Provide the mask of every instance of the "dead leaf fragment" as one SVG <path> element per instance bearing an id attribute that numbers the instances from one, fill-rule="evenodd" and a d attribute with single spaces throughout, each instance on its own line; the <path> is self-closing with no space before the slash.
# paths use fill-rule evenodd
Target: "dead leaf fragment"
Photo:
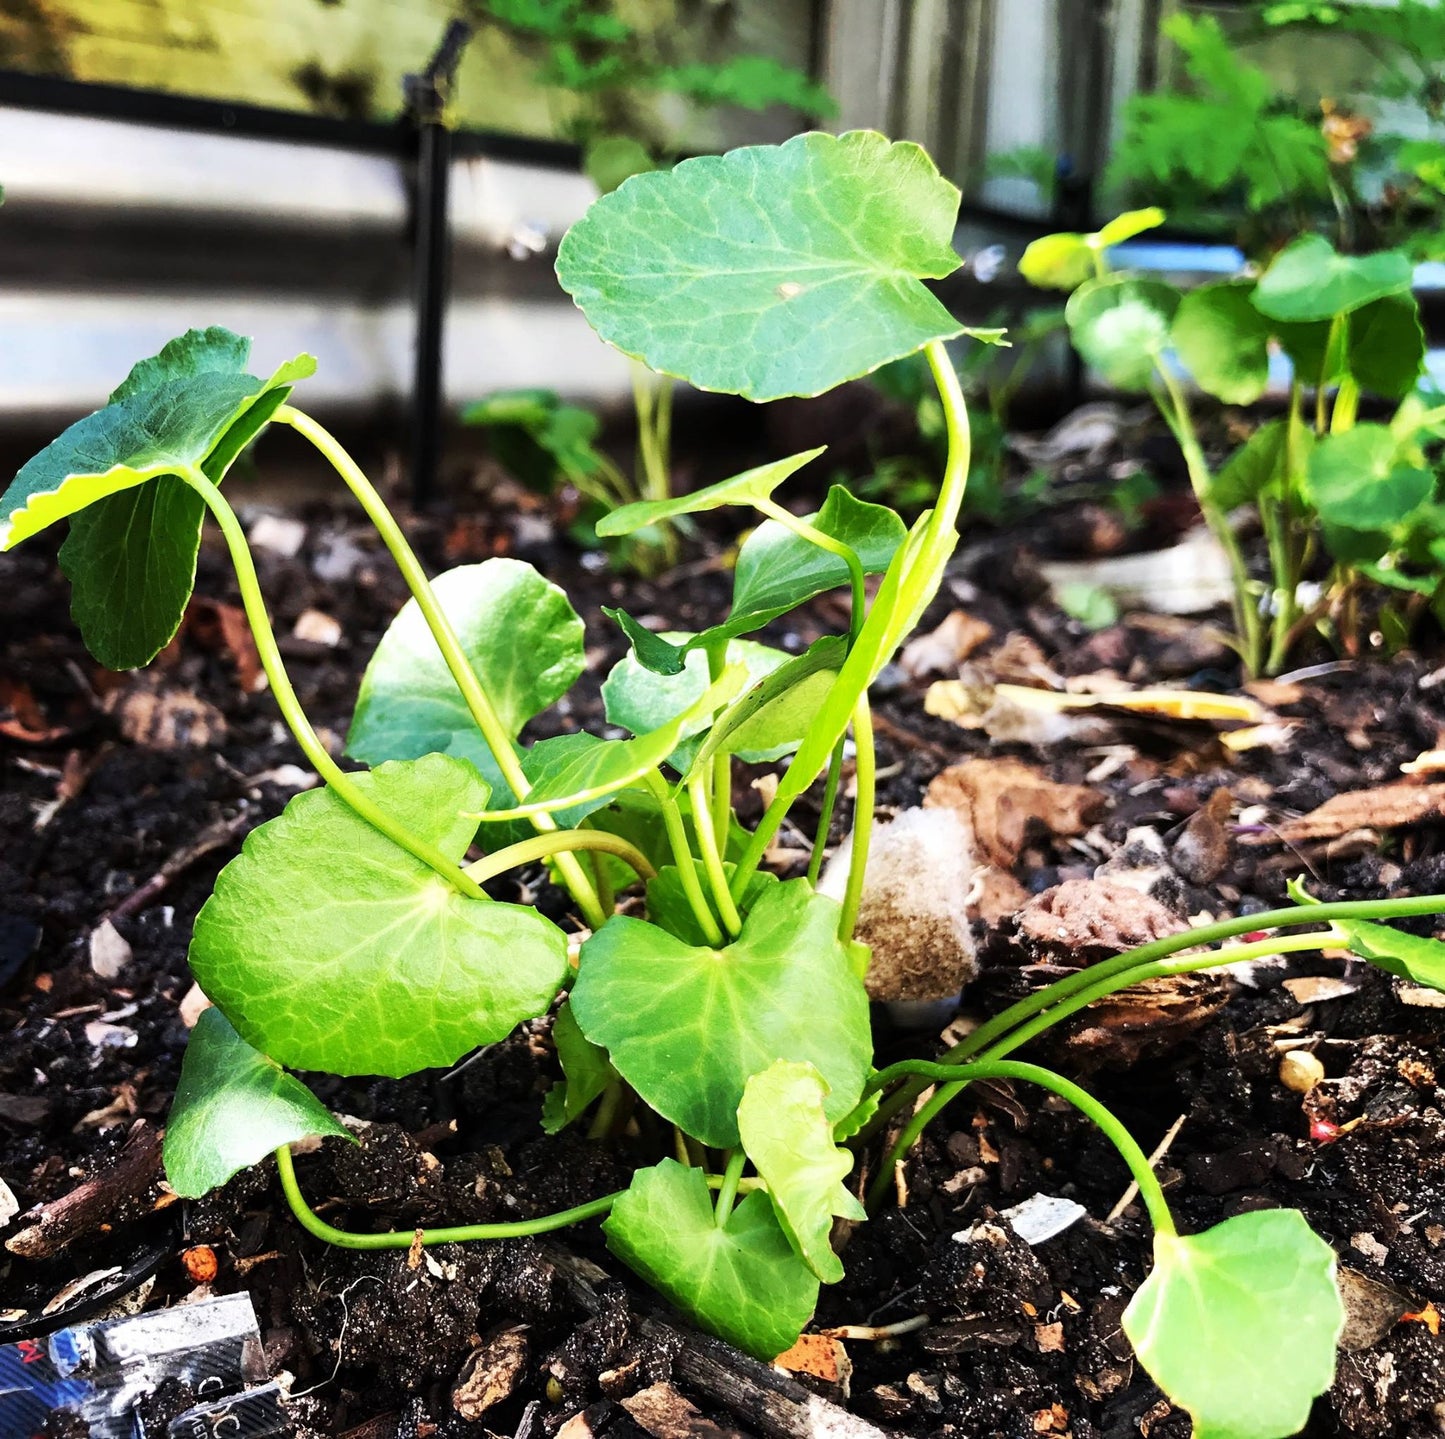
<path id="1" fill-rule="evenodd" d="M 1030 899 L 1018 912 L 1016 921 L 1019 937 L 1035 960 L 1074 967 L 1083 967 L 1184 930 L 1188 925 L 1160 902 L 1130 886 L 1108 878 L 1069 880 Z"/>
<path id="2" fill-rule="evenodd" d="M 917 679 L 936 674 L 950 674 L 993 635 L 992 626 L 960 609 L 950 613 L 936 629 L 909 642 L 900 655 L 899 665 L 910 678 Z"/>
<path id="3" fill-rule="evenodd" d="M 128 942 L 123 938 L 109 919 L 104 919 L 91 933 L 89 941 L 89 954 L 91 970 L 99 977 L 106 980 L 116 980 L 132 959 L 132 949 Z"/>
<path id="4" fill-rule="evenodd" d="M 1336 839 L 1352 831 L 1364 829 L 1391 830 L 1439 818 L 1445 810 L 1445 783 L 1423 785 L 1401 782 L 1367 790 L 1351 791 L 1337 795 L 1304 816 L 1284 821 L 1266 832 L 1246 838 L 1245 842 L 1260 845 L 1281 844 L 1290 845 L 1319 840 Z"/>
<path id="5" fill-rule="evenodd" d="M 204 747 L 224 740 L 227 732 L 226 720 L 218 709 L 190 692 L 168 687 L 161 676 L 147 673 L 135 676 L 130 683 L 106 696 L 105 709 L 115 717 L 121 735 L 132 743 L 159 750 L 171 750 L 187 747 Z"/>
<path id="6" fill-rule="evenodd" d="M 467 1359 L 452 1393 L 452 1404 L 455 1411 L 469 1423 L 478 1421 L 486 1411 L 507 1398 L 514 1392 L 527 1363 L 528 1345 L 525 1330 L 511 1327 L 493 1335 L 476 1348 Z"/>
<path id="7" fill-rule="evenodd" d="M 1341 1265 L 1337 1271 L 1336 1279 L 1345 1311 L 1345 1319 L 1339 1342 L 1340 1347 L 1348 1351 L 1360 1351 L 1376 1345 L 1413 1307 L 1412 1301 L 1403 1294 L 1347 1266 Z"/>
<path id="8" fill-rule="evenodd" d="M 1193 884 L 1204 885 L 1216 879 L 1228 865 L 1232 856 L 1232 838 L 1228 825 L 1233 803 L 1229 791 L 1221 788 L 1214 791 L 1204 805 L 1191 816 L 1174 844 L 1171 857 L 1177 871 Z"/>
<path id="9" fill-rule="evenodd" d="M 845 1387 L 852 1372 L 852 1364 L 842 1340 L 834 1336 L 822 1334 L 803 1334 L 792 1347 L 774 1361 L 775 1365 L 790 1372 L 806 1374 Z"/>
<path id="10" fill-rule="evenodd" d="M 1055 838 L 1082 834 L 1107 806 L 1104 796 L 1086 786 L 1054 782 L 1019 760 L 980 758 L 965 761 L 940 773 L 929 786 L 924 802 L 925 807 L 948 807 L 960 811 L 972 830 L 983 859 L 1008 869 L 1017 862 L 1029 837 L 1030 828 L 1037 825 Z"/>
<path id="11" fill-rule="evenodd" d="M 621 1400 L 621 1407 L 637 1425 L 654 1439 L 740 1439 L 739 1432 L 719 1425 L 708 1419 L 671 1384 L 662 1381 Z"/>
<path id="12" fill-rule="evenodd" d="M 213 653 L 224 653 L 229 655 L 234 665 L 237 682 L 244 692 L 253 693 L 265 688 L 266 680 L 253 635 L 243 608 L 207 598 L 194 597 L 187 612 L 186 621 L 187 632 L 201 648 Z"/>

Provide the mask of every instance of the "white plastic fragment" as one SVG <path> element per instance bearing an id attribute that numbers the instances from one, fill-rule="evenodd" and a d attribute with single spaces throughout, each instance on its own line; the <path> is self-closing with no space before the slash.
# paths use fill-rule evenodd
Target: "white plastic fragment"
<path id="1" fill-rule="evenodd" d="M 3 1179 L 0 1179 L 0 1227 L 4 1226 L 19 1213 L 20 1205 L 13 1192 Z"/>
<path id="2" fill-rule="evenodd" d="M 307 527 L 301 520 L 263 513 L 252 526 L 248 536 L 252 547 L 266 550 L 288 558 L 294 557 L 301 549 L 307 537 Z"/>
<path id="3" fill-rule="evenodd" d="M 1017 1236 L 1032 1247 L 1055 1237 L 1069 1228 L 1087 1213 L 1086 1207 L 1066 1198 L 1036 1194 L 1021 1203 L 1001 1212 L 1001 1217 L 1007 1220 Z M 958 1242 L 968 1242 L 976 1237 L 976 1227 L 953 1234 L 953 1239 Z"/>

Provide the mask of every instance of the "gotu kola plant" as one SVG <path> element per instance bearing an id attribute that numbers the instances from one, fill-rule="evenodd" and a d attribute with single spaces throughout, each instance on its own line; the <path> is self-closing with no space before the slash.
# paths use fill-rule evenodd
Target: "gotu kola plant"
<path id="1" fill-rule="evenodd" d="M 830 1241 L 833 1217 L 865 1214 L 847 1180 L 855 1152 L 912 1104 L 869 1200 L 876 1205 L 921 1127 L 973 1079 L 1007 1077 L 1048 1087 L 1100 1123 L 1134 1173 L 1157 1231 L 1156 1264 L 1124 1319 L 1144 1364 L 1206 1434 L 1267 1438 L 1292 1432 L 1330 1378 L 1341 1313 L 1330 1250 L 1293 1210 L 1247 1214 L 1199 1235 L 1179 1236 L 1150 1165 L 1114 1116 L 1067 1079 L 1005 1057 L 1050 1023 L 1135 980 L 1248 958 L 1260 944 L 1218 944 L 1255 929 L 1311 929 L 1265 941 L 1272 952 L 1347 944 L 1382 966 L 1439 985 L 1442 947 L 1361 920 L 1437 911 L 1439 898 L 1281 910 L 1174 937 L 1065 979 L 988 1021 L 939 1063 L 872 1069 L 863 948 L 852 940 L 872 819 L 874 766 L 868 687 L 935 594 L 953 547 L 968 458 L 967 416 L 943 343 L 965 332 L 923 284 L 958 265 L 950 243 L 958 196 L 919 148 L 857 131 L 738 151 L 630 180 L 569 232 L 558 261 L 560 278 L 604 338 L 661 371 L 755 399 L 817 393 L 915 350 L 928 355 L 948 422 L 951 446 L 936 505 L 912 525 L 835 487 L 817 514 L 801 520 L 771 496 L 811 453 L 765 465 L 688 497 L 628 507 L 610 517 L 616 531 L 716 505 L 749 505 L 765 518 L 740 550 L 731 616 L 706 633 L 655 635 L 616 613 L 633 646 L 603 687 L 609 717 L 630 739 L 571 734 L 526 745 L 518 737 L 583 671 L 582 626 L 563 593 L 526 565 L 497 559 L 427 579 L 394 518 L 336 440 L 289 401 L 311 363 L 299 359 L 262 381 L 247 374 L 247 343 L 222 330 L 192 331 L 136 367 L 104 409 L 73 426 L 22 470 L 0 503 L 0 547 L 73 516 L 63 558 L 86 643 L 109 666 L 143 665 L 174 635 L 190 593 L 204 512 L 220 524 L 274 697 L 325 788 L 299 795 L 225 867 L 194 928 L 190 964 L 213 1005 L 194 1030 L 166 1138 L 166 1173 L 180 1195 L 199 1196 L 274 1150 L 288 1204 L 312 1235 L 359 1250 L 535 1234 L 601 1216 L 609 1248 L 697 1323 L 764 1358 L 790 1346 L 843 1266 Z M 549 1131 L 586 1119 L 602 1138 L 644 1104 L 677 1156 L 646 1155 L 627 1188 L 558 1214 L 424 1231 L 345 1232 L 317 1217 L 301 1195 L 290 1144 L 346 1131 L 287 1069 L 398 1076 L 453 1061 L 556 1007 L 552 1033 L 564 1078 L 543 1107 Z M 374 522 L 414 592 L 370 660 L 347 743 L 361 770 L 342 771 L 313 732 L 286 677 L 243 532 L 221 486 L 240 449 L 268 423 L 293 428 L 326 456 Z M 856 845 L 843 903 L 759 867 L 790 806 L 820 778 L 830 813 L 849 727 L 856 747 Z M 854 598 L 851 628 L 790 658 L 745 637 L 817 594 L 843 586 Z M 489 898 L 484 885 L 514 867 L 546 860 L 586 926 L 574 971 L 565 932 L 532 908 Z M 791 758 L 751 835 L 731 812 L 733 761 Z M 614 914 L 613 894 L 640 880 L 645 917 Z"/>
<path id="2" fill-rule="evenodd" d="M 1030 245 L 1020 269 L 1035 285 L 1071 291 L 1066 313 L 1074 345 L 1087 363 L 1117 389 L 1149 392 L 1180 445 L 1200 509 L 1228 556 L 1234 579 L 1234 639 L 1248 673 L 1279 672 L 1296 641 L 1313 626 L 1326 627 L 1346 650 L 1358 646 L 1357 600 L 1363 583 L 1385 585 L 1404 601 L 1384 609 L 1385 623 L 1400 635 L 1412 613 L 1445 594 L 1445 513 L 1435 501 L 1435 478 L 1424 452 L 1445 416 L 1416 395 L 1426 354 L 1409 259 L 1399 251 L 1343 256 L 1324 237 L 1307 234 L 1280 251 L 1258 278 L 1240 277 L 1205 284 L 1186 293 L 1157 278 L 1111 268 L 1108 249 L 1165 219 L 1157 209 L 1123 215 L 1094 235 L 1053 234 Z M 1211 466 L 1200 440 L 1186 383 L 1228 405 L 1250 405 L 1265 395 L 1275 350 L 1288 357 L 1292 371 L 1287 415 L 1265 424 L 1221 466 Z M 1255 582 L 1229 516 L 1243 507 L 1254 510 L 1267 542 L 1269 582 Z M 1364 395 L 1396 406 L 1389 423 L 1359 420 Z M 1304 582 L 1324 561 L 1329 571 L 1317 599 Z"/>

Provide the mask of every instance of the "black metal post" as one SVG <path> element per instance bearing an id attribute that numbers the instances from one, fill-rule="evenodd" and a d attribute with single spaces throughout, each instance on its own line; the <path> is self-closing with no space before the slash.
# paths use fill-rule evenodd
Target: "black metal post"
<path id="1" fill-rule="evenodd" d="M 443 408 L 443 342 L 450 264 L 449 185 L 454 138 L 446 116 L 446 100 L 463 50 L 473 31 L 468 22 L 453 20 L 424 72 L 406 77 L 407 110 L 417 130 L 416 168 L 413 195 L 413 257 L 415 285 L 416 342 L 411 415 L 411 486 L 413 507 L 420 508 L 435 499 Z"/>

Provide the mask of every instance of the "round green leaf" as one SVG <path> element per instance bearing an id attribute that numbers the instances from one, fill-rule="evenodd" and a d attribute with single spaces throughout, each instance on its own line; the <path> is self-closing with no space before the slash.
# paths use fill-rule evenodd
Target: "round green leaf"
<path id="1" fill-rule="evenodd" d="M 1278 254 L 1255 288 L 1254 303 L 1261 313 L 1278 321 L 1299 322 L 1330 320 L 1339 315 L 1353 312 L 1383 297 L 1407 293 L 1413 285 L 1413 268 L 1407 256 L 1396 250 L 1355 257 L 1340 255 L 1325 237 L 1311 233 L 1296 240 Z"/>
<path id="2" fill-rule="evenodd" d="M 559 1010 L 553 1026 L 553 1041 L 565 1078 L 549 1090 L 544 1100 L 542 1126 L 546 1133 L 555 1134 L 581 1116 L 616 1078 L 605 1051 L 590 1043 L 582 1033 L 568 1004 L 564 1004 Z"/>
<path id="3" fill-rule="evenodd" d="M 766 1194 L 751 1192 L 733 1209 L 725 1224 L 718 1226 L 703 1171 L 667 1158 L 655 1167 L 636 1171 L 628 1190 L 618 1198 L 602 1227 L 609 1249 L 650 1283 L 695 1324 L 761 1360 L 770 1361 L 793 1346 L 816 1306 L 819 1283 L 794 1252 Z"/>
<path id="4" fill-rule="evenodd" d="M 442 877 L 360 819 L 328 789 L 295 796 L 281 816 L 250 833 L 240 856 L 227 865 L 195 923 L 189 961 L 204 991 L 228 1014 L 244 1039 L 289 1067 L 345 1074 L 403 1075 L 453 1062 L 473 1047 L 502 1039 L 520 1022 L 546 1012 L 567 971 L 566 940 L 560 930 L 532 909 L 464 897 Z M 460 862 L 477 828 L 463 813 L 483 806 L 488 792 L 472 764 L 436 753 L 415 761 L 389 763 L 352 779 L 375 803 L 417 835 Z"/>
<path id="5" fill-rule="evenodd" d="M 448 570 L 432 582 L 439 602 L 457 632 L 464 651 L 509 734 L 515 737 L 529 720 L 556 702 L 585 670 L 584 627 L 563 591 L 543 578 L 531 565 L 513 559 L 497 558 Z M 468 758 L 481 767 L 490 765 L 490 754 L 414 598 L 403 607 L 380 640 L 364 675 L 347 742 L 348 754 L 371 764 L 441 752 Z"/>
<path id="6" fill-rule="evenodd" d="M 1164 283 L 1123 275 L 1112 275 L 1085 283 L 1071 296 L 1065 312 L 1076 349 L 1088 365 L 1097 370 L 1110 385 L 1127 390 L 1145 389 L 1153 377 L 1161 356 L 1170 343 L 1170 327 L 1179 302 L 1178 292 Z"/>
<path id="7" fill-rule="evenodd" d="M 663 500 L 641 501 L 619 507 L 601 518 L 596 525 L 597 534 L 604 538 L 628 535 L 640 529 L 682 516 L 729 506 L 747 506 L 770 497 L 773 491 L 799 469 L 824 452 L 823 446 L 757 467 L 691 493 Z"/>
<path id="8" fill-rule="evenodd" d="M 1420 377 L 1426 354 L 1425 339 L 1419 316 L 1419 308 L 1413 294 L 1387 296 L 1358 310 L 1350 317 L 1347 350 L 1349 371 L 1363 390 L 1391 399 L 1402 399 L 1414 389 Z"/>
<path id="9" fill-rule="evenodd" d="M 623 655 L 604 680 L 601 691 L 607 720 L 640 736 L 660 731 L 697 703 L 708 688 L 709 665 L 706 656 L 688 643 L 692 636 L 673 632 L 656 638 L 673 646 L 684 662 L 676 674 L 661 674 L 645 666 L 636 652 Z M 789 656 L 775 648 L 751 641 L 732 640 L 727 643 L 726 663 L 743 667 L 749 686 L 765 678 L 787 662 Z M 701 742 L 699 738 L 712 724 L 711 714 L 701 714 L 681 727 L 674 749 L 665 756 L 680 775 L 690 769 Z M 744 753 L 745 762 L 765 763 L 790 751 L 790 743 Z"/>
<path id="10" fill-rule="evenodd" d="M 1143 1365 L 1170 1400 L 1192 1413 L 1196 1439 L 1285 1439 L 1305 1426 L 1313 1399 L 1333 1381 L 1336 1343 L 1343 1325 L 1343 1307 L 1335 1282 L 1335 1254 L 1296 1210 L 1275 1209 L 1242 1214 L 1194 1236 L 1156 1235 L 1154 1270 L 1133 1297 L 1123 1316 L 1123 1327 Z"/>
<path id="11" fill-rule="evenodd" d="M 313 1136 L 352 1137 L 306 1087 L 242 1039 L 218 1008 L 209 1008 L 198 1019 L 187 1048 L 164 1139 L 164 1164 L 168 1183 L 181 1197 L 198 1199 L 282 1146 Z"/>
<path id="12" fill-rule="evenodd" d="M 842 1182 L 853 1169 L 853 1155 L 835 1144 L 833 1128 L 825 1112 L 826 1082 L 811 1064 L 782 1060 L 748 1079 L 737 1117 L 742 1145 L 769 1192 L 780 1223 L 801 1258 L 821 1281 L 834 1284 L 843 1278 L 843 1265 L 829 1243 L 833 1216 L 865 1221 L 866 1210 Z"/>
<path id="13" fill-rule="evenodd" d="M 1253 283 L 1232 281 L 1200 287 L 1182 296 L 1169 333 L 1175 349 L 1200 388 L 1228 404 L 1252 405 L 1266 390 L 1269 376 L 1269 326 L 1251 302 Z"/>
<path id="14" fill-rule="evenodd" d="M 1209 499 L 1219 508 L 1227 511 L 1242 505 L 1256 502 L 1267 489 L 1283 481 L 1287 463 L 1288 421 L 1272 421 L 1261 426 L 1215 475 L 1209 486 Z M 1299 437 L 1300 444 L 1313 446 L 1314 433 L 1305 429 Z"/>
<path id="15" fill-rule="evenodd" d="M 737 393 L 754 400 L 817 394 L 964 329 L 921 282 L 951 274 L 961 263 L 951 244 L 960 195 L 920 147 L 865 130 L 840 135 L 805 133 L 779 146 L 755 146 L 685 161 L 670 171 L 635 176 L 596 203 L 563 239 L 557 260 L 558 277 L 602 338 L 657 370 L 687 380 L 701 389 Z"/>
<path id="16" fill-rule="evenodd" d="M 1313 447 L 1307 471 L 1308 493 L 1321 519 L 1328 524 L 1360 531 L 1387 530 L 1400 523 L 1434 493 L 1434 476 L 1427 470 L 1396 462 L 1400 443 L 1386 426 L 1364 422 L 1346 432 L 1321 436 Z"/>
<path id="17" fill-rule="evenodd" d="M 825 1112 L 836 1122 L 857 1103 L 868 1068 L 871 1046 L 866 992 L 837 936 L 839 913 L 835 902 L 815 894 L 803 879 L 764 888 L 745 920 L 739 938 L 722 949 L 690 946 L 656 926 L 628 917 L 614 917 L 585 942 L 571 1002 L 583 1033 L 610 1053 L 614 1066 L 652 1108 L 710 1146 L 727 1147 L 739 1143 L 737 1112 L 748 1078 L 781 1058 L 812 1062 L 830 1086 Z"/>

